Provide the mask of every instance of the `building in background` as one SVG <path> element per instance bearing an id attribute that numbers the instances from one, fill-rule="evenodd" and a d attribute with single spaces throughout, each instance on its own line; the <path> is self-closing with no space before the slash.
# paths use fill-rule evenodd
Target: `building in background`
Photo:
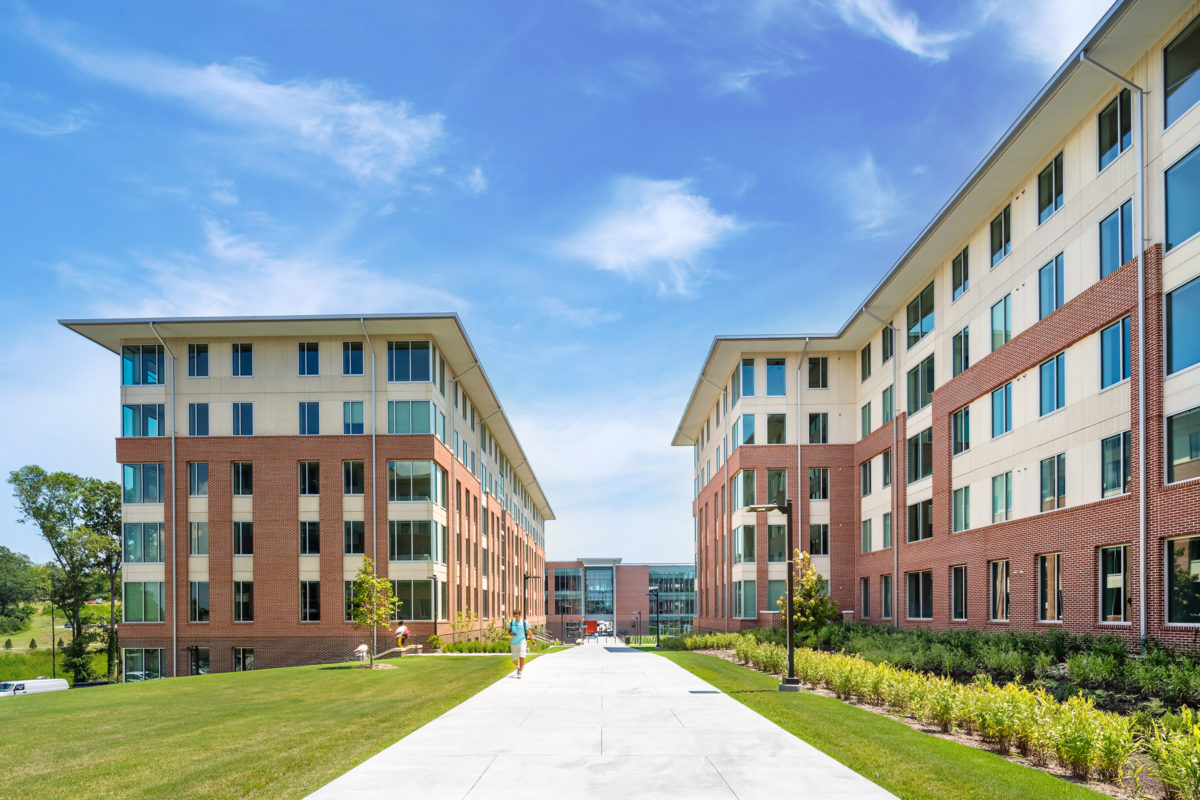
<path id="1" fill-rule="evenodd" d="M 785 496 L 794 500 L 797 546 L 811 553 L 840 608 L 857 619 L 911 627 L 1051 630 L 1059 628 L 1191 642 L 1200 623 L 1200 244 L 1200 4 L 1170 0 L 1127 0 L 1116 3 L 837 333 L 715 338 L 672 442 L 693 449 L 699 630 L 731 630 L 778 623 L 775 601 L 782 594 L 789 556 L 782 513 L 745 510 Z M 1138 131 L 1139 86 L 1148 90 Z M 836 263 L 836 245 L 821 254 Z"/>
<path id="2" fill-rule="evenodd" d="M 121 429 L 115 445 L 123 483 L 123 621 L 119 628 L 126 674 L 155 677 L 343 660 L 372 634 L 353 630 L 348 618 L 349 585 L 367 556 L 392 582 L 414 640 L 450 633 L 449 624 L 461 611 L 498 621 L 515 608 L 532 611 L 535 625 L 541 622 L 545 522 L 555 517 L 457 315 L 80 320 L 61 323 L 120 357 Z"/>
<path id="3" fill-rule="evenodd" d="M 691 631 L 695 607 L 695 568 L 693 564 L 622 564 L 620 558 L 583 558 L 567 562 L 547 562 L 545 573 L 546 599 L 546 625 L 550 632 L 564 641 L 577 640 L 587 629 L 587 622 L 595 623 L 599 629 L 624 634 L 653 634 L 661 624 L 663 636 Z M 651 587 L 658 589 L 657 604 L 652 603 Z"/>

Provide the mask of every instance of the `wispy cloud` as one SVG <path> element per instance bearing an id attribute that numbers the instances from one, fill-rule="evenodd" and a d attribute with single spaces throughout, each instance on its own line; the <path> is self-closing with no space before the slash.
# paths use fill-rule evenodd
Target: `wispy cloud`
<path id="1" fill-rule="evenodd" d="M 465 181 L 466 188 L 474 194 L 480 194 L 487 190 L 488 185 L 488 181 L 481 167 L 476 166 L 468 175 Z"/>
<path id="2" fill-rule="evenodd" d="M 1091 30 L 1112 4 L 1112 0 L 1073 0 L 1069 2 L 1046 2 L 1042 0 L 985 0 L 981 15 L 984 19 L 995 18 L 1007 29 L 1015 56 L 1051 71 L 1058 67 Z"/>
<path id="3" fill-rule="evenodd" d="M 619 321 L 622 315 L 615 311 L 607 311 L 593 307 L 578 307 L 572 306 L 558 298 L 547 298 L 539 302 L 542 308 L 549 317 L 578 328 L 588 328 L 603 324 Z"/>
<path id="4" fill-rule="evenodd" d="M 901 209 L 899 191 L 877 165 L 872 154 L 867 153 L 858 164 L 850 169 L 839 185 L 844 192 L 847 212 L 853 221 L 859 234 L 872 236 L 886 233 L 888 224 L 896 218 Z"/>
<path id="5" fill-rule="evenodd" d="M 63 113 L 55 120 L 49 121 L 7 109 L 0 108 L 0 126 L 37 136 L 59 136 L 73 133 L 87 126 L 90 121 L 89 111 L 82 109 L 71 109 Z"/>
<path id="6" fill-rule="evenodd" d="M 718 69 L 710 87 L 716 95 L 739 94 L 755 97 L 759 96 L 758 83 L 765 79 L 780 79 L 794 74 L 795 70 L 790 64 L 782 60 L 751 63 Z"/>
<path id="7" fill-rule="evenodd" d="M 948 56 L 950 45 L 964 36 L 966 32 L 933 32 L 924 27 L 916 13 L 898 9 L 892 0 L 834 0 L 833 7 L 844 22 L 850 27 L 868 36 L 888 41 L 901 49 L 923 58 L 935 61 L 945 60 Z"/>
<path id="8" fill-rule="evenodd" d="M 200 115 L 241 130 L 277 148 L 296 148 L 329 161 L 359 180 L 393 182 L 402 173 L 430 155 L 442 136 L 443 117 L 438 114 L 415 114 L 404 101 L 372 99 L 364 89 L 342 79 L 268 81 L 260 64 L 249 59 L 227 64 L 196 65 L 181 63 L 153 54 L 89 49 L 52 32 L 27 13 L 22 26 L 32 39 L 88 75 L 146 95 L 181 102 Z"/>
<path id="9" fill-rule="evenodd" d="M 733 215 L 723 215 L 714 211 L 707 197 L 690 192 L 691 180 L 658 181 L 627 176 L 615 182 L 611 201 L 589 221 L 559 244 L 558 249 L 565 256 L 586 262 L 600 270 L 614 272 L 632 280 L 647 280 L 656 283 L 660 292 L 687 293 L 700 267 L 700 258 L 740 227 Z"/>

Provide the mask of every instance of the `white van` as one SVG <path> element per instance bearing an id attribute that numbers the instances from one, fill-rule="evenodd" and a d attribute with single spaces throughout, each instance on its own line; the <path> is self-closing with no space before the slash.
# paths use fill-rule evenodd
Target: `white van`
<path id="1" fill-rule="evenodd" d="M 64 679 L 54 679 L 39 677 L 34 679 L 0 682 L 0 697 L 57 691 L 69 689 L 69 683 Z"/>

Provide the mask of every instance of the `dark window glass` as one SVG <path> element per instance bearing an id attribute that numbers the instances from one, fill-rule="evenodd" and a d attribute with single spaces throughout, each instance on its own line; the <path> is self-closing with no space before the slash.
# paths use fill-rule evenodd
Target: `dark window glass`
<path id="1" fill-rule="evenodd" d="M 965 451 L 970 448 L 970 407 L 966 406 L 952 414 L 952 453 L 956 455 Z"/>
<path id="2" fill-rule="evenodd" d="M 209 436 L 209 403 L 189 403 L 189 436 Z"/>
<path id="3" fill-rule="evenodd" d="M 823 389 L 828 388 L 828 361 L 827 357 L 808 357 L 808 387 L 814 389 Z"/>
<path id="4" fill-rule="evenodd" d="M 809 468 L 809 500 L 829 500 L 829 472 L 828 468 Z"/>
<path id="5" fill-rule="evenodd" d="M 249 436 L 253 435 L 253 403 L 245 402 L 232 404 L 233 419 L 232 423 L 233 435 L 238 436 Z"/>
<path id="6" fill-rule="evenodd" d="M 233 470 L 233 496 L 251 496 L 253 493 L 253 466 L 251 462 L 235 462 L 232 464 Z"/>
<path id="7" fill-rule="evenodd" d="M 1123 622 L 1127 620 L 1128 597 L 1127 593 L 1129 582 L 1127 551 L 1125 546 L 1101 548 L 1100 555 L 1101 579 L 1101 618 L 1108 622 Z"/>
<path id="8" fill-rule="evenodd" d="M 300 581 L 300 621 L 305 622 L 316 622 L 320 620 L 320 586 L 319 581 Z"/>
<path id="9" fill-rule="evenodd" d="M 1126 317 L 1118 322 L 1103 329 L 1100 334 L 1101 352 L 1101 388 L 1103 389 L 1130 377 L 1130 346 L 1129 342 L 1130 318 Z"/>
<path id="10" fill-rule="evenodd" d="M 299 422 L 298 435 L 319 435 L 319 403 L 314 401 L 298 403 Z"/>
<path id="11" fill-rule="evenodd" d="M 1061 353 L 1039 366 L 1039 390 L 1040 414 L 1044 415 L 1062 408 L 1065 404 L 1065 354 Z"/>
<path id="12" fill-rule="evenodd" d="M 1165 176 L 1166 232 L 1166 249 L 1168 250 L 1188 239 L 1200 229 L 1200 147 L 1193 150 L 1168 169 Z"/>
<path id="13" fill-rule="evenodd" d="M 1059 454 L 1040 461 L 1041 511 L 1047 511 L 1065 507 L 1066 470 L 1065 465 L 1065 454 Z"/>
<path id="14" fill-rule="evenodd" d="M 1200 477 L 1200 407 L 1167 418 L 1167 482 L 1182 481 Z"/>
<path id="15" fill-rule="evenodd" d="M 1011 206 L 1006 206 L 1003 210 L 990 224 L 991 259 L 993 267 L 1001 261 L 1011 250 L 1011 235 L 1010 226 Z"/>
<path id="16" fill-rule="evenodd" d="M 1064 299 L 1064 277 L 1063 273 L 1064 263 L 1063 254 L 1059 253 L 1053 260 L 1039 269 L 1039 318 L 1045 318 L 1063 305 Z"/>
<path id="17" fill-rule="evenodd" d="M 786 414 L 767 414 L 767 444 L 783 444 L 786 442 L 785 435 L 785 428 Z"/>
<path id="18" fill-rule="evenodd" d="M 932 399 L 932 394 L 935 388 L 934 381 L 934 356 L 932 354 L 907 373 L 907 410 L 910 415 L 929 405 Z"/>
<path id="19" fill-rule="evenodd" d="M 895 330 L 890 324 L 883 328 L 881 335 L 881 363 L 885 363 L 893 357 L 895 345 Z"/>
<path id="20" fill-rule="evenodd" d="M 767 379 L 767 383 L 766 396 L 786 396 L 786 384 L 785 359 L 766 359 Z"/>
<path id="21" fill-rule="evenodd" d="M 344 553 L 347 555 L 361 555 L 365 553 L 365 526 L 363 521 L 344 520 Z"/>
<path id="22" fill-rule="evenodd" d="M 932 281 L 907 307 L 907 346 L 911 347 L 934 329 L 934 285 Z"/>
<path id="23" fill-rule="evenodd" d="M 992 405 L 992 438 L 1012 430 L 1012 384 L 1008 383 L 991 393 Z"/>
<path id="24" fill-rule="evenodd" d="M 345 495 L 360 495 L 364 494 L 365 481 L 364 474 L 364 462 L 360 461 L 345 461 L 343 464 L 343 482 Z"/>
<path id="25" fill-rule="evenodd" d="M 928 428 L 907 440 L 907 477 L 909 484 L 932 475 L 932 428 Z"/>
<path id="26" fill-rule="evenodd" d="M 315 376 L 319 375 L 319 347 L 317 342 L 301 342 L 298 346 L 298 376 Z"/>
<path id="27" fill-rule="evenodd" d="M 320 490 L 319 483 L 319 462 L 313 461 L 303 461 L 299 463 L 299 495 L 310 496 L 318 495 Z"/>
<path id="28" fill-rule="evenodd" d="M 970 364 L 969 347 L 969 328 L 964 328 L 954 336 L 952 342 L 952 376 L 956 376 L 960 374 L 968 368 Z"/>
<path id="29" fill-rule="evenodd" d="M 932 571 L 907 573 L 907 617 L 914 619 L 931 619 L 933 615 L 932 584 Z"/>
<path id="30" fill-rule="evenodd" d="M 253 555 L 253 523 L 248 521 L 237 521 L 233 523 L 233 555 Z"/>
<path id="31" fill-rule="evenodd" d="M 824 444 L 828 443 L 828 413 L 809 413 L 809 438 L 810 444 Z"/>
<path id="32" fill-rule="evenodd" d="M 300 555 L 319 555 L 320 546 L 319 545 L 319 521 L 300 521 Z"/>
<path id="33" fill-rule="evenodd" d="M 1123 494 L 1129 491 L 1130 469 L 1130 431 L 1102 439 L 1101 447 L 1102 497 L 1108 497 Z"/>
<path id="34" fill-rule="evenodd" d="M 364 375 L 363 342 L 343 342 L 342 355 L 342 369 L 343 375 Z"/>
<path id="35" fill-rule="evenodd" d="M 1191 537 L 1167 542 L 1168 612 L 1168 623 L 1200 623 L 1200 537 Z"/>
<path id="36" fill-rule="evenodd" d="M 956 300 L 969 289 L 969 272 L 968 249 L 964 248 L 952 261 L 952 299 Z"/>
<path id="37" fill-rule="evenodd" d="M 232 345 L 232 375 L 235 377 L 251 377 L 253 374 L 253 349 L 251 343 L 236 343 Z"/>
<path id="38" fill-rule="evenodd" d="M 1128 200 L 1099 223 L 1099 274 L 1102 279 L 1133 259 L 1132 212 L 1132 201 Z"/>
<path id="39" fill-rule="evenodd" d="M 870 377 L 872 368 L 871 357 L 871 347 L 869 343 L 862 349 L 860 356 L 860 364 L 861 380 L 864 381 Z"/>
<path id="40" fill-rule="evenodd" d="M 1063 203 L 1063 155 L 1061 151 L 1044 170 L 1038 175 L 1038 198 L 1039 224 L 1047 220 Z"/>
<path id="41" fill-rule="evenodd" d="M 209 582 L 190 582 L 189 589 L 189 622 L 208 622 L 210 617 Z"/>
<path id="42" fill-rule="evenodd" d="M 932 537 L 932 499 L 909 505 L 907 509 L 907 542 L 913 542 L 924 540 Z"/>
<path id="43" fill-rule="evenodd" d="M 1117 96 L 1100 112 L 1098 121 L 1099 157 L 1099 169 L 1103 169 L 1131 145 L 1131 92 L 1127 89 L 1122 89 Z"/>
<path id="44" fill-rule="evenodd" d="M 810 555 L 829 555 L 829 528 L 828 524 L 820 523 L 822 524 L 810 524 Z"/>
<path id="45" fill-rule="evenodd" d="M 952 618 L 956 620 L 965 620 L 967 616 L 967 569 L 965 565 L 952 567 L 951 572 L 952 602 Z"/>
<path id="46" fill-rule="evenodd" d="M 1191 108 L 1200 98 L 1200 17 L 1190 23 L 1175 39 L 1164 48 L 1164 72 L 1165 116 L 1164 127 L 1169 126 Z"/>
<path id="47" fill-rule="evenodd" d="M 234 581 L 234 621 L 242 622 L 253 621 L 253 582 L 247 581 Z M 235 655 L 238 650 L 245 650 L 249 648 L 235 648 Z M 242 669 L 250 669 L 250 666 L 243 665 Z M 235 672 L 238 667 L 235 663 Z"/>
<path id="48" fill-rule="evenodd" d="M 202 343 L 188 344 L 188 377 L 209 377 L 208 345 Z"/>

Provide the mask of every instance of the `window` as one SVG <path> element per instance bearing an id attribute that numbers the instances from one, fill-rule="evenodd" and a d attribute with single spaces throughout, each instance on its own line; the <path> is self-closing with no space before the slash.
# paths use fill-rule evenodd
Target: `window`
<path id="1" fill-rule="evenodd" d="M 957 455 L 970 449 L 970 406 L 965 406 L 952 414 L 951 420 L 952 424 L 952 454 Z"/>
<path id="2" fill-rule="evenodd" d="M 1164 70 L 1165 118 L 1164 127 L 1169 126 L 1191 108 L 1200 97 L 1200 18 L 1192 22 L 1164 48 Z"/>
<path id="3" fill-rule="evenodd" d="M 892 481 L 892 450 L 884 450 L 881 455 L 882 467 L 882 478 L 881 485 L 884 487 L 890 486 Z"/>
<path id="4" fill-rule="evenodd" d="M 932 475 L 932 427 L 920 432 L 907 440 L 907 482 L 912 483 L 923 479 Z"/>
<path id="5" fill-rule="evenodd" d="M 122 349 L 122 386 L 141 385 L 160 385 L 165 383 L 164 364 L 164 351 L 162 345 L 124 345 Z"/>
<path id="6" fill-rule="evenodd" d="M 957 299 L 969 289 L 969 275 L 968 248 L 964 248 L 952 261 L 952 301 Z"/>
<path id="7" fill-rule="evenodd" d="M 1129 569 L 1126 546 L 1100 548 L 1101 621 L 1110 622 L 1127 622 L 1127 610 L 1130 600 L 1128 596 L 1129 576 Z M 1168 544 L 1168 557 L 1170 554 L 1170 544 Z"/>
<path id="8" fill-rule="evenodd" d="M 399 521 L 393 520 L 388 522 L 388 557 L 390 561 L 429 561 L 441 560 L 436 550 L 441 538 L 439 534 L 440 525 L 432 521 Z"/>
<path id="9" fill-rule="evenodd" d="M 189 418 L 188 427 L 188 436 L 209 436 L 209 403 L 188 403 L 188 409 Z"/>
<path id="10" fill-rule="evenodd" d="M 860 365 L 861 381 L 865 381 L 870 377 L 872 368 L 871 359 L 871 346 L 869 342 L 862 350 L 860 354 Z"/>
<path id="11" fill-rule="evenodd" d="M 1011 251 L 1011 206 L 1006 206 L 999 215 L 993 219 L 990 225 L 991 261 L 993 268 Z"/>
<path id="12" fill-rule="evenodd" d="M 163 436 L 165 424 L 164 404 L 127 404 L 122 406 L 122 437 L 154 437 Z"/>
<path id="13" fill-rule="evenodd" d="M 249 436 L 253 435 L 253 403 L 247 402 L 236 402 L 232 404 L 232 430 L 234 436 Z"/>
<path id="14" fill-rule="evenodd" d="M 755 444 L 755 416 L 752 414 L 743 414 L 741 422 L 741 441 L 737 443 L 740 445 L 751 445 Z"/>
<path id="15" fill-rule="evenodd" d="M 364 461 L 343 461 L 343 494 L 347 496 L 356 496 L 364 494 L 365 486 L 364 465 Z"/>
<path id="16" fill-rule="evenodd" d="M 319 521 L 302 521 L 299 523 L 300 533 L 300 555 L 314 556 L 319 555 L 320 547 Z"/>
<path id="17" fill-rule="evenodd" d="M 232 377 L 252 377 L 253 373 L 253 347 L 251 343 L 234 343 L 232 346 Z"/>
<path id="18" fill-rule="evenodd" d="M 732 374 L 729 387 L 730 400 L 735 407 L 741 397 L 741 378 L 740 369 L 735 367 Z"/>
<path id="19" fill-rule="evenodd" d="M 867 519 L 861 521 L 861 553 L 869 553 L 872 549 L 872 520 Z"/>
<path id="20" fill-rule="evenodd" d="M 196 497 L 206 497 L 208 494 L 208 462 L 191 462 L 188 464 L 189 476 L 189 496 Z"/>
<path id="21" fill-rule="evenodd" d="M 911 348 L 934 328 L 934 285 L 932 281 L 917 297 L 907 305 L 907 346 Z"/>
<path id="22" fill-rule="evenodd" d="M 891 512 L 885 512 L 882 516 L 882 547 L 885 549 L 892 547 L 892 516 Z"/>
<path id="23" fill-rule="evenodd" d="M 300 584 L 300 622 L 320 622 L 320 581 L 302 580 Z"/>
<path id="24" fill-rule="evenodd" d="M 1042 460 L 1040 466 L 1041 510 L 1046 511 L 1053 510 L 1065 507 L 1066 470 L 1065 465 L 1065 454 L 1059 454 Z"/>
<path id="25" fill-rule="evenodd" d="M 432 380 L 431 359 L 431 343 L 427 341 L 389 341 L 387 347 L 387 382 L 428 382 Z"/>
<path id="26" fill-rule="evenodd" d="M 907 373 L 907 410 L 910 415 L 930 404 L 934 388 L 934 355 L 931 354 L 914 368 Z"/>
<path id="27" fill-rule="evenodd" d="M 1063 269 L 1064 261 L 1063 254 L 1060 253 L 1051 261 L 1039 269 L 1038 275 L 1039 297 L 1039 319 L 1044 319 L 1064 304 L 1064 278 Z"/>
<path id="28" fill-rule="evenodd" d="M 733 563 L 753 563 L 755 559 L 755 539 L 756 533 L 754 525 L 744 525 L 735 529 L 733 539 Z"/>
<path id="29" fill-rule="evenodd" d="M 731 498 L 734 508 L 738 509 L 755 504 L 755 470 L 742 470 L 735 476 L 731 490 Z"/>
<path id="30" fill-rule="evenodd" d="M 1012 471 L 992 477 L 992 523 L 1006 522 L 1012 518 Z"/>
<path id="31" fill-rule="evenodd" d="M 1167 482 L 1171 483 L 1200 477 L 1200 406 L 1193 409 L 1167 418 Z"/>
<path id="32" fill-rule="evenodd" d="M 209 582 L 189 582 L 189 622 L 208 622 L 210 617 L 209 588 Z"/>
<path id="33" fill-rule="evenodd" d="M 388 434 L 428 434 L 433 432 L 433 416 L 434 406 L 430 401 L 388 401 Z"/>
<path id="34" fill-rule="evenodd" d="M 1065 354 L 1061 353 L 1039 366 L 1039 384 L 1040 388 L 1039 401 L 1040 415 L 1045 415 L 1062 408 L 1065 404 Z"/>
<path id="35" fill-rule="evenodd" d="M 965 486 L 953 490 L 952 501 L 952 531 L 956 533 L 965 531 L 970 529 L 970 486 Z"/>
<path id="36" fill-rule="evenodd" d="M 164 559 L 162 541 L 163 523 L 123 523 L 123 561 L 127 563 L 162 563 Z"/>
<path id="37" fill-rule="evenodd" d="M 867 461 L 860 465 L 860 488 L 861 496 L 867 496 L 872 492 L 871 481 L 871 462 Z"/>
<path id="38" fill-rule="evenodd" d="M 1165 174 L 1166 227 L 1167 236 L 1166 247 L 1168 251 L 1177 245 L 1188 239 L 1200 229 L 1200 147 L 1191 151 L 1168 169 Z"/>
<path id="39" fill-rule="evenodd" d="M 907 585 L 907 617 L 911 619 L 932 619 L 933 614 L 932 589 L 932 570 L 917 572 L 906 573 Z"/>
<path id="40" fill-rule="evenodd" d="M 951 618 L 955 620 L 967 620 L 967 567 L 962 565 L 951 567 Z"/>
<path id="41" fill-rule="evenodd" d="M 253 523 L 249 521 L 235 521 L 233 524 L 233 555 L 238 556 L 246 556 L 253 555 Z"/>
<path id="42" fill-rule="evenodd" d="M 767 382 L 766 396 L 786 396 L 786 388 L 785 359 L 779 358 L 769 358 L 766 360 Z"/>
<path id="43" fill-rule="evenodd" d="M 786 503 L 788 493 L 787 490 L 787 470 L 780 468 L 767 470 L 767 502 L 777 504 L 777 505 Z"/>
<path id="44" fill-rule="evenodd" d="M 1128 431 L 1101 440 L 1101 462 L 1102 498 L 1123 494 L 1129 491 L 1131 452 L 1130 432 Z"/>
<path id="45" fill-rule="evenodd" d="M 1100 334 L 1101 356 L 1101 390 L 1131 377 L 1130 376 L 1130 317 L 1125 318 L 1103 329 Z"/>
<path id="46" fill-rule="evenodd" d="M 809 468 L 809 500 L 829 500 L 829 472 L 828 468 Z"/>
<path id="47" fill-rule="evenodd" d="M 163 582 L 125 582 L 124 587 L 123 608 L 124 622 L 164 622 L 165 618 L 163 602 Z"/>
<path id="48" fill-rule="evenodd" d="M 786 440 L 785 437 L 785 426 L 786 414 L 767 414 L 767 444 L 784 444 Z"/>
<path id="49" fill-rule="evenodd" d="M 232 492 L 233 496 L 251 496 L 253 493 L 253 466 L 252 462 L 232 462 L 233 478 L 233 487 Z"/>
<path id="50" fill-rule="evenodd" d="M 1200 537 L 1194 537 L 1172 540 L 1167 543 L 1167 585 L 1168 623 L 1200 624 Z"/>
<path id="51" fill-rule="evenodd" d="M 201 556 L 209 554 L 209 526 L 208 522 L 189 522 L 189 555 L 194 555 Z"/>
<path id="52" fill-rule="evenodd" d="M 365 554 L 365 525 L 363 520 L 344 520 L 344 554 L 349 555 L 361 555 Z"/>
<path id="53" fill-rule="evenodd" d="M 860 614 L 862 618 L 866 619 L 870 617 L 870 581 L 869 577 L 860 578 Z"/>
<path id="54" fill-rule="evenodd" d="M 433 610 L 434 580 L 394 580 L 392 583 L 393 593 L 401 602 L 398 613 L 402 614 L 405 619 L 420 621 L 434 620 Z M 486 609 L 487 596 L 485 593 L 484 600 Z"/>
<path id="55" fill-rule="evenodd" d="M 233 647 L 234 663 L 234 671 L 252 671 L 254 667 L 254 649 L 249 647 Z"/>
<path id="56" fill-rule="evenodd" d="M 1200 362 L 1200 278 L 1196 278 L 1165 295 L 1166 353 L 1167 373 L 1171 374 Z"/>
<path id="57" fill-rule="evenodd" d="M 781 608 L 780 603 L 783 602 L 786 595 L 786 580 L 769 580 L 768 585 L 767 610 L 776 612 Z"/>
<path id="58" fill-rule="evenodd" d="M 203 343 L 188 344 L 188 377 L 209 377 L 209 372 L 208 345 Z"/>
<path id="59" fill-rule="evenodd" d="M 767 539 L 768 553 L 768 563 L 780 563 L 789 561 L 787 550 L 786 531 L 786 525 L 768 525 L 768 535 Z"/>
<path id="60" fill-rule="evenodd" d="M 1063 154 L 1061 151 L 1044 170 L 1038 175 L 1038 224 L 1045 222 L 1058 209 L 1062 207 L 1063 201 Z"/>
<path id="61" fill-rule="evenodd" d="M 1133 244 L 1132 225 L 1132 201 L 1128 200 L 1099 224 L 1099 273 L 1101 279 L 1115 271 L 1133 258 L 1132 248 Z"/>
<path id="62" fill-rule="evenodd" d="M 319 481 L 319 462 L 313 461 L 301 461 L 299 464 L 299 494 L 302 496 L 314 496 L 319 495 L 320 490 Z"/>
<path id="63" fill-rule="evenodd" d="M 1008 559 L 989 562 L 990 574 L 990 618 L 994 621 L 1007 621 L 1009 616 L 1009 590 L 1010 568 Z"/>
<path id="64" fill-rule="evenodd" d="M 1038 594 L 1039 620 L 1045 622 L 1062 621 L 1062 612 L 1063 608 L 1061 578 L 1061 554 L 1038 555 Z"/>
<path id="65" fill-rule="evenodd" d="M 342 374 L 346 376 L 364 375 L 363 342 L 348 341 L 342 343 Z"/>
<path id="66" fill-rule="evenodd" d="M 253 581 L 234 581 L 233 618 L 235 622 L 248 622 L 253 621 Z"/>
<path id="67" fill-rule="evenodd" d="M 880 579 L 881 603 L 882 617 L 889 620 L 892 616 L 892 575 L 882 575 Z"/>
<path id="68" fill-rule="evenodd" d="M 992 410 L 992 439 L 1012 430 L 1012 386 L 1011 382 L 991 392 Z"/>
<path id="69" fill-rule="evenodd" d="M 1131 143 L 1131 92 L 1127 89 L 1122 89 L 1118 94 L 1100 113 L 1098 119 L 1099 169 L 1102 170 L 1128 148 Z"/>
<path id="70" fill-rule="evenodd" d="M 886 363 L 894 356 L 895 340 L 895 330 L 890 323 L 882 329 L 881 338 L 881 363 Z"/>
<path id="71" fill-rule="evenodd" d="M 125 683 L 138 681 L 160 679 L 164 677 L 164 666 L 163 649 L 123 648 L 123 657 L 124 679 Z"/>
<path id="72" fill-rule="evenodd" d="M 126 504 L 155 504 L 163 502 L 164 489 L 163 482 L 164 473 L 163 464 L 130 464 L 122 465 L 123 483 L 122 501 Z"/>
<path id="73" fill-rule="evenodd" d="M 298 376 L 315 376 L 319 375 L 319 348 L 317 342 L 300 342 L 298 345 Z"/>
<path id="74" fill-rule="evenodd" d="M 828 443 L 828 413 L 809 413 L 809 438 L 810 444 L 824 444 Z"/>
<path id="75" fill-rule="evenodd" d="M 420 460 L 411 461 L 388 461 L 388 502 L 434 502 L 446 508 L 446 471 L 432 461 Z"/>
<path id="76" fill-rule="evenodd" d="M 861 424 L 861 436 L 864 438 L 869 435 L 872 429 L 871 424 L 871 403 L 867 402 L 860 410 Z"/>
<path id="77" fill-rule="evenodd" d="M 957 376 L 970 367 L 969 341 L 969 327 L 965 327 L 953 336 L 952 343 L 952 376 Z"/>
<path id="78" fill-rule="evenodd" d="M 817 524 L 810 524 L 810 555 L 829 555 L 829 526 L 826 522 Z"/>
<path id="79" fill-rule="evenodd" d="M 881 424 L 885 424 L 891 421 L 894 417 L 894 386 L 889 386 L 883 390 L 881 397 L 881 409 L 882 415 Z"/>
<path id="80" fill-rule="evenodd" d="M 755 396 L 754 366 L 754 359 L 750 358 L 744 358 L 741 362 L 742 397 L 751 397 Z"/>
<path id="81" fill-rule="evenodd" d="M 808 388 L 813 389 L 824 389 L 828 388 L 828 361 L 827 357 L 808 357 Z"/>
<path id="82" fill-rule="evenodd" d="M 319 403 L 315 401 L 307 402 L 301 401 L 298 405 L 299 420 L 298 433 L 303 436 L 308 435 L 312 436 L 319 435 Z"/>
<path id="83" fill-rule="evenodd" d="M 995 351 L 1012 339 L 1011 311 L 1011 294 L 1005 296 L 991 308 L 991 351 Z"/>
<path id="84" fill-rule="evenodd" d="M 907 541 L 911 543 L 928 539 L 932 537 L 932 499 L 909 505 L 907 509 Z"/>
<path id="85" fill-rule="evenodd" d="M 349 401 L 343 403 L 343 433 L 349 435 L 364 434 L 364 417 L 363 402 L 359 401 Z"/>

